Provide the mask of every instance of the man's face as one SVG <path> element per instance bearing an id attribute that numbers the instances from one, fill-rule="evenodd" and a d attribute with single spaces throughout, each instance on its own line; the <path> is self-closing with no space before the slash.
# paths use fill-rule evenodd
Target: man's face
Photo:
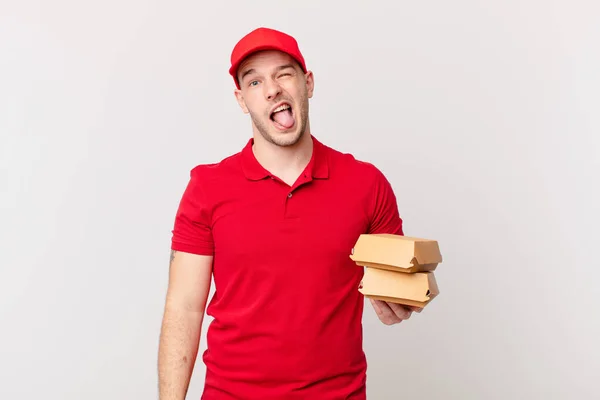
<path id="1" fill-rule="evenodd" d="M 254 54 L 246 59 L 238 69 L 238 77 L 241 89 L 236 91 L 236 97 L 243 111 L 250 114 L 255 129 L 268 141 L 279 146 L 290 146 L 296 143 L 305 132 L 308 122 L 309 106 L 308 99 L 312 97 L 313 91 L 313 77 L 311 71 L 305 74 L 297 62 L 290 56 L 284 53 L 276 51 L 263 51 Z"/>

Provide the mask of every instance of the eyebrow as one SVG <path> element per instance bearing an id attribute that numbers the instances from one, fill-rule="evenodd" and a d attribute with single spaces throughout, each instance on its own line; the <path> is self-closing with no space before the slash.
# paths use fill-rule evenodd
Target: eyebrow
<path id="1" fill-rule="evenodd" d="M 294 66 L 293 64 L 284 64 L 286 65 L 282 65 L 276 68 L 278 69 L 275 70 L 280 71 L 284 69 L 291 68 L 292 68 L 293 70 Z"/>
<path id="2" fill-rule="evenodd" d="M 291 64 L 285 64 L 277 67 L 276 70 L 277 72 L 285 69 L 292 68 L 293 70 L 294 66 L 294 65 L 290 63 Z M 240 81 L 243 81 L 244 77 L 252 73 L 254 73 L 257 71 L 256 70 L 252 68 L 243 72 L 240 78 Z"/>
<path id="3" fill-rule="evenodd" d="M 249 69 L 244 72 L 243 73 L 240 78 L 240 81 L 243 81 L 244 77 L 249 74 L 255 72 L 255 69 Z"/>

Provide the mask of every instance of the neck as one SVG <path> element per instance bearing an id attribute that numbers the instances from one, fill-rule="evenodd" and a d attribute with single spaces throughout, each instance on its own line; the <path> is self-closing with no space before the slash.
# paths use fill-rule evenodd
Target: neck
<path id="1" fill-rule="evenodd" d="M 298 142 L 291 146 L 278 146 L 265 140 L 260 133 L 254 135 L 253 153 L 258 161 L 264 168 L 285 181 L 289 183 L 293 182 L 302 172 L 312 157 L 313 144 L 310 131 L 307 129 Z"/>

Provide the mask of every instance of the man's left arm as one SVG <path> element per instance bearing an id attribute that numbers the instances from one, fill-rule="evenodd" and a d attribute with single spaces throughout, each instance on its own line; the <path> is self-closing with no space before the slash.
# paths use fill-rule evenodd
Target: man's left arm
<path id="1" fill-rule="evenodd" d="M 376 172 L 375 177 L 372 195 L 372 203 L 371 207 L 372 213 L 371 221 L 368 232 L 370 234 L 386 233 L 391 234 L 404 235 L 403 228 L 403 221 L 399 214 L 396 196 L 390 183 L 381 171 L 375 168 Z M 372 305 L 381 322 L 387 325 L 394 325 L 410 318 L 413 311 L 420 312 L 420 309 L 404 306 L 400 304 L 370 299 Z"/>

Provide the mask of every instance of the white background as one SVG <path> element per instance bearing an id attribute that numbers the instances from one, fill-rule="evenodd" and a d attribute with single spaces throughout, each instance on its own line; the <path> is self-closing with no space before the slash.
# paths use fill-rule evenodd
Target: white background
<path id="1" fill-rule="evenodd" d="M 1 1 L 0 15 L 0 399 L 96 400 L 149 399 L 157 397 L 156 362 L 159 330 L 167 278 L 171 231 L 175 210 L 193 165 L 216 161 L 240 150 L 250 136 L 250 122 L 235 103 L 233 82 L 227 73 L 230 52 L 237 39 L 260 25 L 283 30 L 297 37 L 317 84 L 311 105 L 313 134 L 322 142 L 375 164 L 387 175 L 396 192 L 407 235 L 438 239 L 444 258 L 436 273 L 441 295 L 422 313 L 395 327 L 382 326 L 369 306 L 364 314 L 365 346 L 369 362 L 368 391 L 371 399 L 599 399 L 600 355 L 598 226 L 600 129 L 600 4 L 596 1 L 409 1 L 339 2 L 229 2 L 112 0 L 108 1 Z M 188 398 L 198 399 L 202 390 L 204 368 L 199 355 Z"/>

